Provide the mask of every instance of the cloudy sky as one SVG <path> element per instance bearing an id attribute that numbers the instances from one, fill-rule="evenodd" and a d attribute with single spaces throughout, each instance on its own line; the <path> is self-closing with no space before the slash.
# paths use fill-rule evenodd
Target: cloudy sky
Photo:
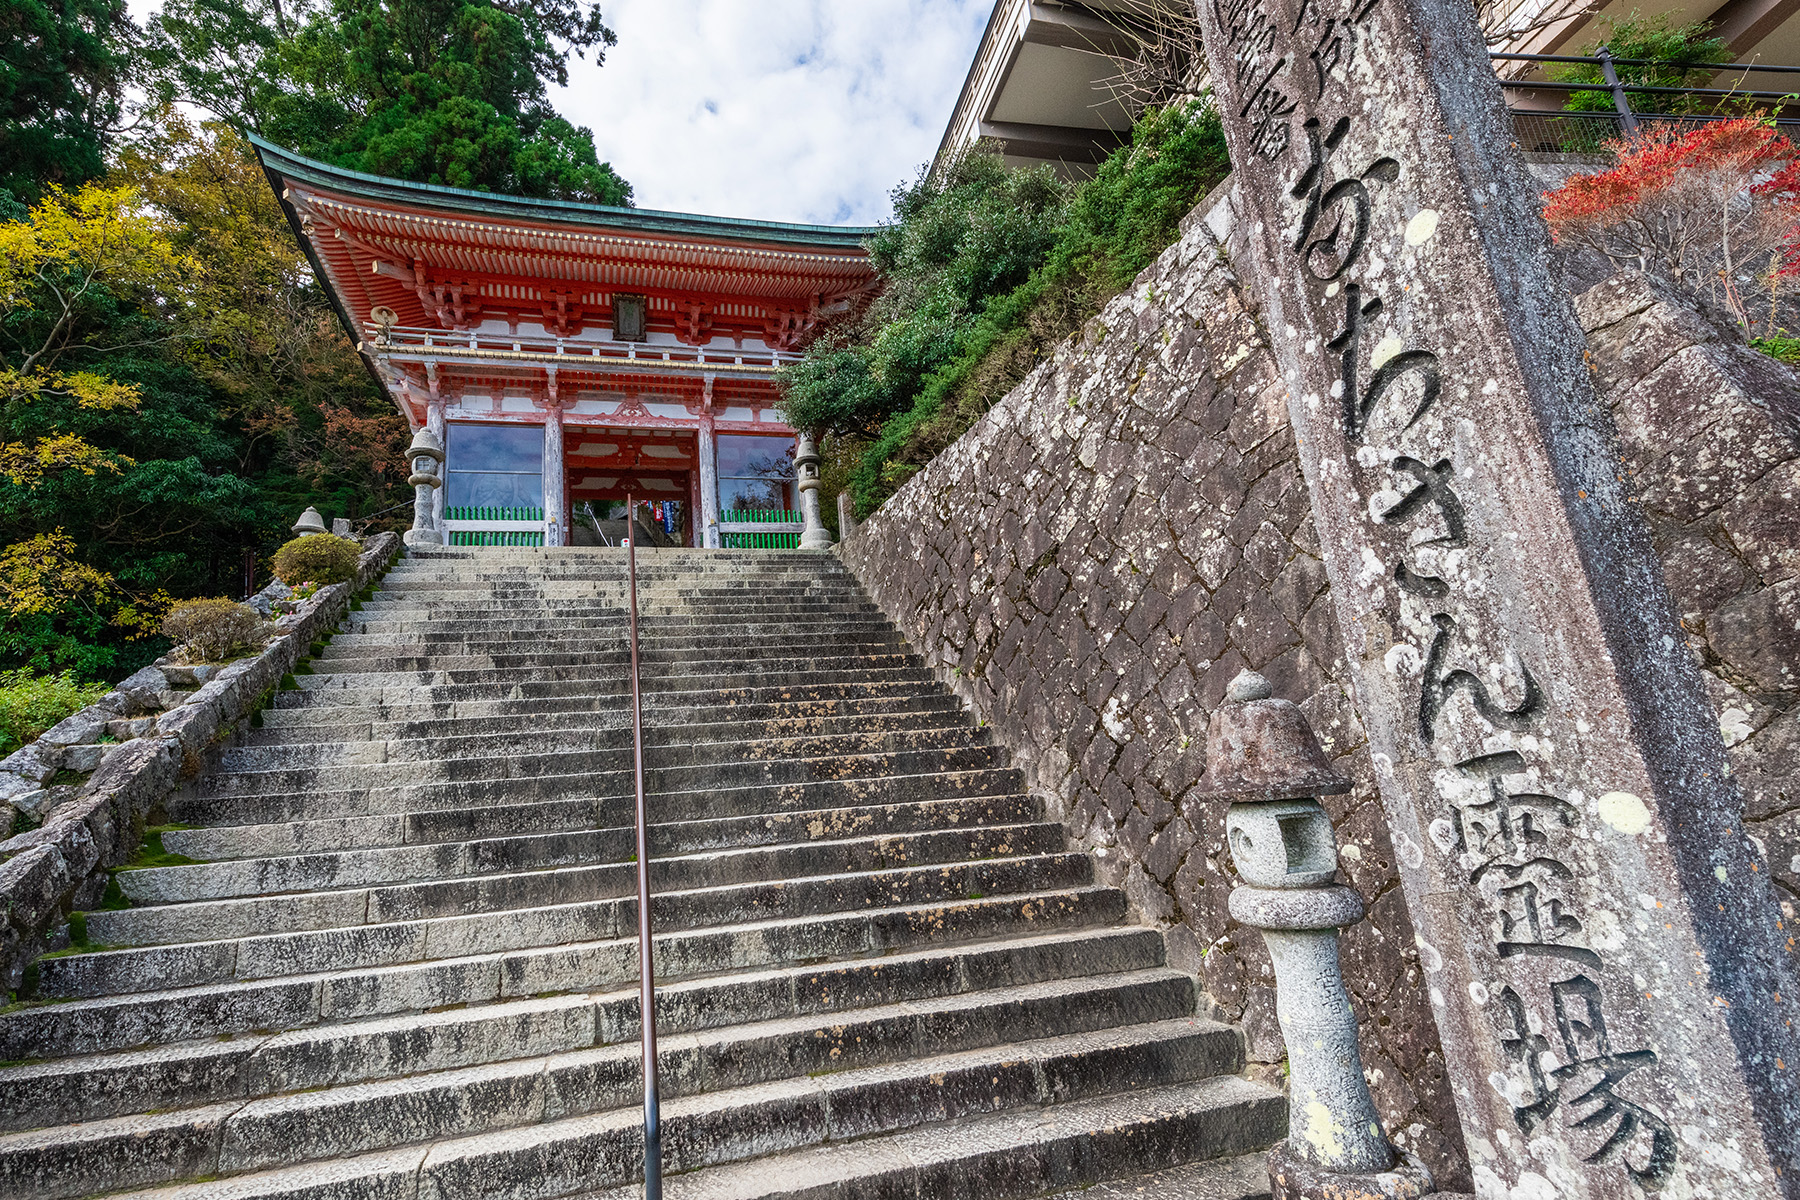
<path id="1" fill-rule="evenodd" d="M 593 130 L 600 156 L 633 184 L 639 207 L 824 224 L 873 224 L 889 214 L 888 192 L 934 154 L 992 6 L 992 0 L 602 0 L 602 12 L 620 38 L 603 65 L 572 59 L 570 87 L 553 91 L 553 103 L 570 119 Z M 141 20 L 161 8 L 160 0 L 131 0 L 131 11 Z"/>
<path id="2" fill-rule="evenodd" d="M 594 131 L 600 154 L 634 185 L 639 206 L 829 224 L 869 224 L 888 216 L 888 191 L 934 154 L 985 24 L 992 0 L 605 0 L 602 11 L 620 39 L 602 67 L 574 62 L 570 87 L 552 97 L 563 114 Z"/>

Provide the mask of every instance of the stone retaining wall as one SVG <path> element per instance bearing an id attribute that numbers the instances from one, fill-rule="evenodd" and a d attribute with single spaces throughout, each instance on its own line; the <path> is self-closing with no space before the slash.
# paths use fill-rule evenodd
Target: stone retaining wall
<path id="1" fill-rule="evenodd" d="M 4 990 L 17 989 L 31 960 L 59 947 L 68 913 L 98 906 L 112 870 L 136 855 L 148 816 L 173 789 L 199 771 L 209 751 L 279 685 L 316 640 L 331 635 L 347 613 L 353 597 L 388 568 L 400 547 L 399 536 L 386 532 L 370 540 L 350 581 L 320 589 L 295 612 L 276 621 L 276 637 L 258 654 L 219 668 L 145 668 L 97 703 L 68 718 L 0 763 L 0 798 L 9 822 L 14 802 L 31 798 L 23 810 L 42 815 L 41 826 L 0 842 L 0 895 L 6 904 L 0 928 L 0 968 Z M 84 784 L 57 788 L 49 785 L 59 770 L 91 768 Z M 201 684 L 187 693 L 171 687 L 170 673 Z M 106 745 L 98 739 L 109 733 L 124 740 Z"/>
<path id="2" fill-rule="evenodd" d="M 936 458 L 842 544 L 842 560 L 989 727 L 1145 920 L 1165 928 L 1175 964 L 1200 976 L 1217 1016 L 1243 1025 L 1252 1062 L 1276 1064 L 1286 1057 L 1273 1007 L 1272 970 L 1260 938 L 1230 919 L 1226 901 L 1235 879 L 1223 841 L 1223 808 L 1188 801 L 1203 770 L 1207 716 L 1240 669 L 1261 670 L 1281 696 L 1298 702 L 1355 789 L 1326 801 L 1342 840 L 1344 877 L 1367 901 L 1371 916 L 1343 937 L 1345 977 L 1358 1009 L 1371 1090 L 1395 1142 L 1423 1158 L 1443 1186 L 1468 1186 L 1464 1154 L 1374 778 L 1341 664 L 1339 637 L 1286 410 L 1286 397 L 1255 312 L 1206 216 L 1227 210 L 1205 204 L 1185 221 L 1182 238 L 958 442 Z"/>
<path id="3" fill-rule="evenodd" d="M 1596 285 L 1577 298 L 1577 311 L 1589 339 L 1590 358 L 1620 430 L 1626 469 L 1644 511 L 1685 631 L 1717 708 L 1730 761 L 1745 795 L 1747 827 L 1763 844 L 1788 922 L 1800 917 L 1800 373 L 1744 345 L 1739 337 L 1639 276 L 1624 276 Z"/>
<path id="4" fill-rule="evenodd" d="M 1273 1013 L 1272 972 L 1259 939 L 1230 919 L 1225 900 L 1235 881 L 1223 843 L 1222 812 L 1188 800 L 1202 771 L 1206 719 L 1236 672 L 1251 666 L 1304 708 L 1326 747 L 1357 783 L 1350 795 L 1326 800 L 1341 837 L 1343 878 L 1369 903 L 1369 919 L 1346 932 L 1342 947 L 1373 1095 L 1396 1142 L 1424 1158 L 1444 1188 L 1469 1187 L 1466 1161 L 1380 801 L 1341 659 L 1340 640 L 1280 384 L 1264 332 L 1232 266 L 1228 206 L 1208 202 L 1187 219 L 1181 240 L 974 427 L 846 538 L 838 552 L 880 605 L 995 734 L 1145 920 L 1164 927 L 1178 965 L 1198 973 L 1220 1017 L 1242 1023 L 1253 1062 L 1277 1063 L 1285 1054 Z M 1638 278 L 1593 288 L 1579 306 L 1603 389 L 1618 413 L 1626 457 L 1668 563 L 1669 580 L 1719 703 L 1728 742 L 1788 900 L 1800 893 L 1800 807 L 1794 800 L 1800 713 L 1795 713 L 1800 464 L 1795 375 Z"/>

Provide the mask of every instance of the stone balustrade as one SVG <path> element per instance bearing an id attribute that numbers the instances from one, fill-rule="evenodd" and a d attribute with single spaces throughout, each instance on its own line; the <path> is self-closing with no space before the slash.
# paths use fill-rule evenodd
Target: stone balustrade
<path id="1" fill-rule="evenodd" d="M 148 817 L 165 796 L 200 770 L 208 753 L 263 704 L 318 639 L 329 636 L 347 614 L 353 597 L 387 570 L 400 548 L 400 537 L 384 532 L 368 541 L 351 580 L 321 588 L 275 622 L 275 636 L 259 653 L 222 666 L 163 663 L 137 672 L 96 703 L 68 717 L 0 763 L 0 819 L 12 829 L 24 820 L 42 823 L 0 842 L 0 896 L 6 907 L 0 927 L 0 988 L 17 989 L 27 965 L 38 955 L 57 948 L 68 913 L 98 906 L 112 871 L 136 855 Z M 62 772 L 90 772 L 82 783 L 58 786 L 54 782 Z"/>

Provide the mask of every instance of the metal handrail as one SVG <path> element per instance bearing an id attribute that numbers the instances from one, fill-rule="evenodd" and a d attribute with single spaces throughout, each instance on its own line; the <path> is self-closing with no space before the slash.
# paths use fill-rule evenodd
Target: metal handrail
<path id="1" fill-rule="evenodd" d="M 1639 85 L 1621 82 L 1615 86 L 1606 81 L 1575 83 L 1544 81 L 1501 80 L 1502 88 L 1518 90 L 1538 90 L 1568 92 L 1589 91 L 1618 91 L 1635 93 L 1730 97 L 1755 100 L 1760 99 L 1778 100 L 1795 98 L 1794 92 L 1755 92 L 1733 89 Z"/>
<path id="2" fill-rule="evenodd" d="M 1719 73 L 1731 71 L 1761 71 L 1775 73 L 1800 73 L 1800 66 L 1735 63 L 1708 63 L 1631 59 L 1612 57 L 1611 61 L 1616 65 L 1665 67 L 1678 69 L 1709 70 Z M 1489 51 L 1489 58 L 1533 62 L 1598 64 L 1601 60 L 1598 56 L 1546 55 Z"/>
<path id="3" fill-rule="evenodd" d="M 1555 93 L 1604 92 L 1611 96 L 1617 118 L 1627 139 L 1635 138 L 1641 132 L 1640 116 L 1659 119 L 1680 114 L 1642 113 L 1633 108 L 1629 95 L 1710 97 L 1774 103 L 1778 110 L 1795 104 L 1795 93 L 1746 91 L 1738 88 L 1714 88 L 1624 83 L 1618 73 L 1616 67 L 1648 67 L 1678 70 L 1702 70 L 1717 74 L 1758 70 L 1768 72 L 1800 73 L 1800 67 L 1773 65 L 1706 63 L 1615 58 L 1605 44 L 1592 56 L 1544 55 L 1504 52 L 1489 52 L 1490 60 L 1585 64 L 1599 67 L 1602 79 L 1584 82 L 1500 78 L 1501 88 L 1525 92 L 1545 91 Z M 1709 119 L 1703 115 L 1686 119 Z"/>
<path id="4" fill-rule="evenodd" d="M 629 624 L 634 756 L 638 934 L 640 958 L 640 1018 L 644 1088 L 644 1200 L 662 1200 L 660 1111 L 657 1063 L 653 956 L 648 867 L 647 807 L 645 798 L 635 559 L 636 537 L 627 538 L 628 562 Z M 627 528 L 631 527 L 635 511 L 634 495 L 627 493 Z"/>

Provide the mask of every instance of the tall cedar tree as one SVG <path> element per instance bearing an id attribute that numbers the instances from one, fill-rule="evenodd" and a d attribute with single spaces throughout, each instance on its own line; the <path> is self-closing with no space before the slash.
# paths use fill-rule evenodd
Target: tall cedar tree
<path id="1" fill-rule="evenodd" d="M 172 0 L 153 24 L 155 52 L 166 96 L 191 100 L 290 149 L 352 169 L 475 190 L 620 205 L 630 203 L 631 188 L 596 153 L 590 129 L 574 127 L 549 105 L 548 83 L 567 84 L 567 57 L 593 51 L 598 62 L 616 39 L 594 4 L 570 0 Z"/>
<path id="2" fill-rule="evenodd" d="M 75 185 L 100 176 L 104 169 L 107 140 L 120 118 L 129 55 L 136 35 L 124 0 L 7 0 L 0 4 L 0 190 L 0 220 L 21 217 L 24 207 L 41 200 L 45 184 Z"/>

